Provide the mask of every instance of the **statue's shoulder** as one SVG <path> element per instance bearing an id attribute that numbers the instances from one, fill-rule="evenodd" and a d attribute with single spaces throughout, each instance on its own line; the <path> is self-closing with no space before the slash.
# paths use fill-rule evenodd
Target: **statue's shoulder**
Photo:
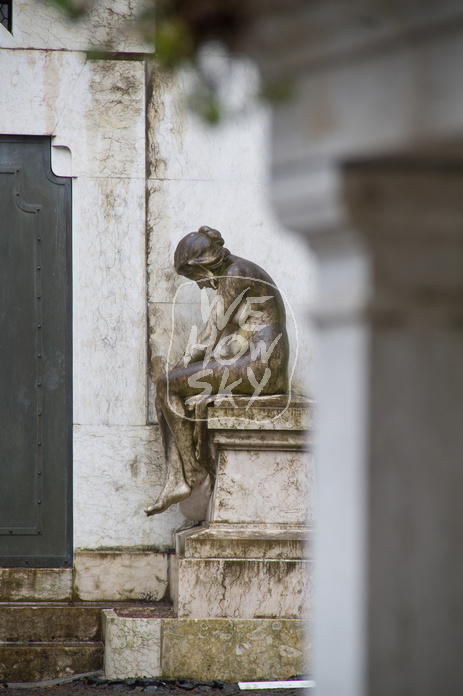
<path id="1" fill-rule="evenodd" d="M 233 257 L 232 262 L 227 269 L 227 279 L 223 285 L 235 292 L 241 292 L 244 288 L 257 296 L 268 294 L 280 296 L 277 286 L 269 274 L 254 262 L 238 257 Z"/>
<path id="2" fill-rule="evenodd" d="M 263 269 L 255 263 L 249 260 L 236 256 L 231 256 L 231 263 L 230 263 L 225 274 L 227 278 L 235 278 L 239 280 L 242 278 L 250 281 L 255 280 L 262 280 L 267 281 L 271 279 L 264 269 Z"/>

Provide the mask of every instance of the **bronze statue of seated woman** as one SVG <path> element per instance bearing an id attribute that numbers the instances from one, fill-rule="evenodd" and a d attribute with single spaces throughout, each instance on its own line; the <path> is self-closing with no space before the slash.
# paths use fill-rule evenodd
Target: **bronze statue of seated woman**
<path id="1" fill-rule="evenodd" d="M 213 288 L 217 294 L 204 329 L 189 346 L 177 366 L 159 377 L 156 384 L 156 409 L 167 462 L 167 475 L 164 487 L 156 502 L 145 510 L 147 515 L 161 513 L 173 504 L 187 499 L 209 474 L 214 476 L 209 458 L 198 447 L 194 420 L 189 415 L 188 407 L 200 395 L 217 395 L 227 399 L 233 395 L 261 396 L 286 393 L 288 386 L 288 367 L 289 349 L 283 300 L 271 277 L 255 263 L 231 254 L 224 246 L 224 240 L 217 230 L 204 226 L 197 231 L 186 235 L 177 246 L 174 257 L 175 270 L 181 275 L 197 283 L 200 288 Z"/>

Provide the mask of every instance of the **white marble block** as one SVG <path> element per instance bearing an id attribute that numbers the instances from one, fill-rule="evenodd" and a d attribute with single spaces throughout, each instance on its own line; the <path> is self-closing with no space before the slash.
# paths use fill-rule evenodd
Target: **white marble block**
<path id="1" fill-rule="evenodd" d="M 158 618 L 135 618 L 118 616 L 114 609 L 102 610 L 104 642 L 105 640 L 104 669 L 105 677 L 109 679 L 123 679 L 133 677 L 158 677 L 162 675 L 161 662 L 161 626 L 162 620 Z"/>
<path id="2" fill-rule="evenodd" d="M 242 619 L 263 618 L 275 618 L 298 619 L 306 617 L 311 608 L 309 599 L 310 595 L 312 562 L 302 559 L 259 559 L 243 558 L 237 559 L 221 558 L 187 559 L 179 559 L 178 596 L 177 608 L 179 618 L 238 618 Z"/>
<path id="3" fill-rule="evenodd" d="M 84 601 L 107 601 L 162 600 L 166 592 L 168 584 L 168 555 L 162 553 L 105 551 L 107 552 L 78 552 L 74 554 L 74 594 L 77 599 Z"/>
<path id="4" fill-rule="evenodd" d="M 220 453 L 217 483 L 212 503 L 211 516 L 214 521 L 227 523 L 302 524 L 313 521 L 313 488 L 310 484 L 313 478 L 312 455 L 301 452 L 281 451 L 275 457 L 275 451 L 227 450 Z"/>
<path id="5" fill-rule="evenodd" d="M 240 396 L 237 407 L 227 404 L 210 408 L 208 414 L 208 427 L 218 451 L 217 479 L 211 503 L 209 521 L 217 523 L 246 524 L 250 523 L 303 525 L 313 524 L 314 510 L 314 472 L 313 455 L 306 447 L 305 430 L 312 427 L 312 413 L 307 407 L 311 402 L 300 397 L 291 399 L 288 395 L 258 398 L 249 406 L 250 399 Z"/>

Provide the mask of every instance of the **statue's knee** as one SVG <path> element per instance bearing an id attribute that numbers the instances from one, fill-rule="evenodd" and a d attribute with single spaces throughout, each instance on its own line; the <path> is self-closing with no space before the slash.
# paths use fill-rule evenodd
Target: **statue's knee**
<path id="1" fill-rule="evenodd" d="M 163 374 L 157 379 L 156 384 L 156 393 L 158 397 L 162 399 L 162 398 L 166 396 L 167 392 L 167 375 Z"/>

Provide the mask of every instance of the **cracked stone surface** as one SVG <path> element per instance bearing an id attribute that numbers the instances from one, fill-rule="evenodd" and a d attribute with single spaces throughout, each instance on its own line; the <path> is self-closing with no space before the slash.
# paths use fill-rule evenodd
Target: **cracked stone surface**
<path id="1" fill-rule="evenodd" d="M 75 213 L 76 235 L 74 246 L 74 332 L 74 415 L 76 423 L 105 425 L 143 425 L 146 421 L 145 373 L 146 369 L 146 309 L 144 299 L 144 194 L 142 181 L 117 178 L 81 177 L 74 182 L 74 196 L 85 203 Z"/>
<path id="2" fill-rule="evenodd" d="M 163 664 L 164 676 L 187 676 L 193 679 L 220 679 L 225 681 L 285 679 L 306 672 L 307 664 L 304 652 L 304 621 L 242 620 L 174 620 L 170 619 L 163 622 Z"/>
<path id="3" fill-rule="evenodd" d="M 118 616 L 113 610 L 103 610 L 103 631 L 105 639 L 105 649 L 104 668 L 106 677 L 112 679 L 122 679 L 133 676 L 146 677 L 158 677 L 162 675 L 161 658 L 161 628 L 162 620 L 154 618 L 140 618 L 136 619 Z"/>
<path id="4" fill-rule="evenodd" d="M 123 679 L 130 677 L 156 676 L 164 679 L 213 680 L 230 681 L 286 679 L 307 673 L 309 663 L 305 648 L 310 636 L 303 621 L 295 620 L 268 620 L 264 619 L 240 620 L 209 619 L 205 620 L 165 618 L 153 619 L 120 617 L 112 610 L 103 610 L 103 628 L 105 636 L 105 677 L 111 679 Z"/>
<path id="5" fill-rule="evenodd" d="M 144 5 L 144 0 L 112 0 L 110 4 L 105 0 L 94 0 L 90 5 L 89 15 L 74 23 L 51 2 L 42 2 L 39 6 L 35 0 L 15 0 L 13 17 L 14 29 L 13 35 L 2 28 L 2 46 L 9 48 L 27 48 L 75 51 L 85 51 L 90 48 L 99 49 L 111 43 L 112 49 L 128 53 L 146 50 L 131 27 L 131 21 Z"/>
<path id="6" fill-rule="evenodd" d="M 152 601 L 161 600 L 166 593 L 168 585 L 168 554 L 146 552 L 91 552 L 89 553 L 76 553 L 74 559 L 74 591 L 77 598 L 84 601 L 124 601 L 148 598 Z"/>
<path id="7" fill-rule="evenodd" d="M 164 457 L 156 426 L 146 427 L 117 426 L 113 427 L 97 426 L 74 426 L 74 446 L 75 450 L 74 473 L 75 478 L 74 497 L 75 543 L 77 550 L 134 547 L 163 550 L 172 548 L 172 531 L 181 527 L 184 519 L 175 505 L 156 519 L 156 525 L 143 513 L 143 508 L 153 501 L 162 488 L 164 472 Z"/>
<path id="8" fill-rule="evenodd" d="M 237 619 L 268 618 L 278 618 L 297 619 L 311 615 L 313 584 L 312 575 L 313 565 L 312 561 L 269 559 L 194 559 L 185 558 L 179 559 L 178 574 L 178 616 L 184 618 L 233 618 Z"/>
<path id="9" fill-rule="evenodd" d="M 214 500 L 213 516 L 214 522 L 242 523 L 250 522 L 301 524 L 314 522 L 314 486 L 313 457 L 307 453 L 295 452 L 253 451 L 230 451 L 220 452 L 217 483 Z M 252 487 L 249 479 L 252 475 Z"/>

